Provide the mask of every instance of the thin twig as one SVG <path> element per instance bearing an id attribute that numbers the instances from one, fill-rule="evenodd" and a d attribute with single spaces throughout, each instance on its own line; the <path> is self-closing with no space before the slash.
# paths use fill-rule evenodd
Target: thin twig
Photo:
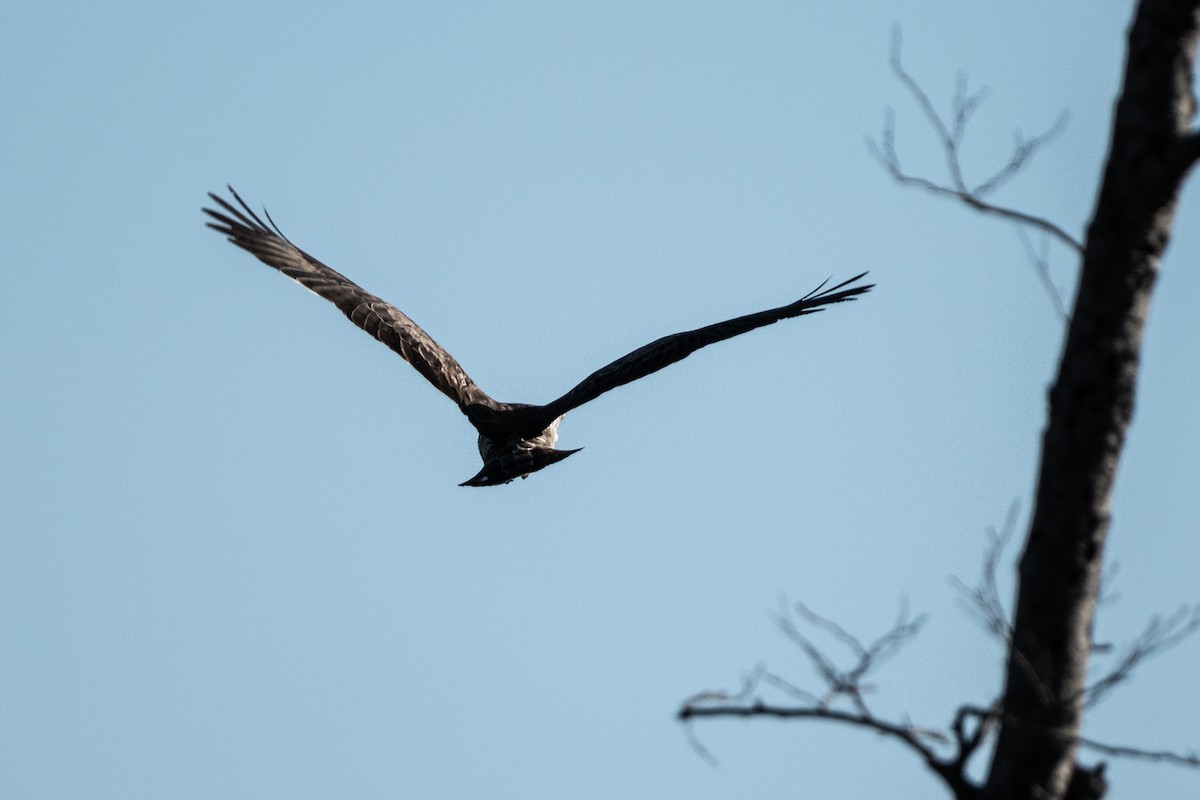
<path id="1" fill-rule="evenodd" d="M 951 577 L 951 583 L 962 593 L 966 608 L 975 614 L 988 632 L 1005 645 L 1014 658 L 1015 663 L 1023 670 L 1047 702 L 1052 700 L 1049 689 L 1045 685 L 1038 672 L 1023 653 L 1016 647 L 1007 612 L 1000 597 L 997 579 L 1000 559 L 1014 532 L 1020 505 L 1014 500 L 1007 514 L 1003 528 L 999 531 L 989 527 L 987 532 L 989 543 L 985 551 L 984 562 L 979 581 L 974 587 L 969 587 L 957 577 Z"/>
<path id="2" fill-rule="evenodd" d="M 1014 176 L 1035 153 L 1038 149 L 1054 140 L 1063 132 L 1070 117 L 1069 112 L 1063 111 L 1049 129 L 1027 141 L 1019 130 L 1014 131 L 1014 146 L 1009 162 L 992 176 L 974 188 L 970 193 L 977 197 L 982 197 L 998 188 Z"/>
<path id="3" fill-rule="evenodd" d="M 961 774 L 966 774 L 966 765 L 970 758 L 991 733 L 999 716 L 998 706 L 994 704 L 988 709 L 965 705 L 958 709 L 951 727 L 957 746 L 957 753 L 953 762 Z M 967 718 L 976 718 L 976 728 L 968 733 L 966 727 Z"/>
<path id="4" fill-rule="evenodd" d="M 917 634 L 927 618 L 922 614 L 910 622 L 906 605 L 902 606 L 898 620 L 889 631 L 867 646 L 837 624 L 815 613 L 801 603 L 794 604 L 795 613 L 809 624 L 830 634 L 854 654 L 857 662 L 848 670 L 841 669 L 823 652 L 801 633 L 789 614 L 786 602 L 781 600 L 781 610 L 775 619 L 782 632 L 803 651 L 829 689 L 827 695 L 820 702 L 820 706 L 827 706 L 839 696 L 845 696 L 863 714 L 869 714 L 863 694 L 871 688 L 863 682 L 867 675 L 887 660 L 909 639 Z"/>
<path id="5" fill-rule="evenodd" d="M 981 212 L 998 216 L 1046 232 L 1081 256 L 1084 251 L 1083 245 L 1063 229 L 1047 219 L 1013 209 L 992 204 L 966 191 L 941 185 L 927 179 L 905 173 L 899 163 L 894 146 L 894 132 L 891 121 L 885 121 L 882 145 L 877 145 L 873 140 L 868 140 L 868 146 L 893 178 L 903 185 L 915 186 L 937 195 L 955 198 L 966 205 Z"/>
<path id="6" fill-rule="evenodd" d="M 1010 506 L 1004 524 L 1000 530 L 991 527 L 987 529 L 988 544 L 984 552 L 984 560 L 979 579 L 974 587 L 969 587 L 958 578 L 952 577 L 951 582 L 962 594 L 965 607 L 976 615 L 985 629 L 1003 643 L 1011 643 L 1011 629 L 1008 622 L 1008 615 L 1000 596 L 997 578 L 1000 560 L 1014 533 L 1020 507 L 1015 500 Z"/>
<path id="7" fill-rule="evenodd" d="M 1078 737 L 1077 742 L 1079 746 L 1111 757 L 1121 757 L 1168 763 L 1179 766 L 1194 768 L 1200 768 L 1200 755 L 1193 751 L 1186 754 L 1160 750 L 1156 751 L 1124 746 L 1110 745 L 1083 737 Z"/>
<path id="8" fill-rule="evenodd" d="M 922 737 L 945 738 L 940 732 L 923 730 L 909 726 L 886 722 L 868 714 L 854 713 L 823 707 L 803 708 L 769 705 L 757 700 L 749 705 L 698 706 L 686 704 L 676 713 L 681 722 L 703 717 L 753 717 L 762 716 L 786 719 L 824 719 L 866 728 L 899 740 L 915 751 L 928 763 L 942 763 L 936 753 L 921 741 Z"/>
<path id="9" fill-rule="evenodd" d="M 1063 321 L 1069 321 L 1069 316 L 1062 298 L 1049 273 L 1048 258 L 1048 235 L 1043 235 L 1041 251 L 1035 251 L 1033 245 L 1025 228 L 1017 225 L 1017 231 L 1027 256 L 1033 265 L 1045 290 L 1050 296 L 1058 314 Z"/>
<path id="10" fill-rule="evenodd" d="M 1180 643 L 1200 630 L 1200 604 L 1191 607 L 1185 606 L 1178 609 L 1166 619 L 1156 615 L 1133 643 L 1128 646 L 1120 659 L 1106 674 L 1083 690 L 1084 705 L 1089 707 L 1098 703 L 1115 687 L 1128 679 L 1139 665 L 1148 659 Z"/>
<path id="11" fill-rule="evenodd" d="M 1014 147 L 1006 164 L 972 189 L 964 176 L 960 154 L 967 127 L 972 116 L 986 97 L 987 89 L 969 92 L 965 75 L 959 74 L 953 101 L 952 121 L 948 124 L 937 111 L 928 95 L 914 78 L 904 69 L 901 57 L 901 34 L 898 26 L 893 28 L 890 67 L 915 101 L 941 144 L 947 163 L 949 182 L 944 185 L 928 179 L 906 173 L 901 166 L 895 148 L 895 125 L 893 112 L 887 108 L 880 144 L 870 139 L 868 144 L 873 153 L 897 182 L 921 188 L 935 194 L 953 198 L 978 211 L 1008 219 L 1020 225 L 1040 229 L 1082 256 L 1083 244 L 1059 226 L 1044 218 L 985 201 L 984 197 L 1006 183 L 1028 164 L 1035 154 L 1063 131 L 1069 117 L 1065 112 L 1044 132 L 1027 139 L 1019 131 L 1015 133 Z M 1056 305 L 1061 308 L 1061 301 L 1055 295 Z"/>

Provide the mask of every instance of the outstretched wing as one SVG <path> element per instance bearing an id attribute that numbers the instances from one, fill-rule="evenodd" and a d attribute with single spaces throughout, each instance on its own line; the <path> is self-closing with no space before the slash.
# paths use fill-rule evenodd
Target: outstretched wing
<path id="1" fill-rule="evenodd" d="M 794 303 L 716 323 L 696 330 L 678 333 L 661 338 L 634 351 L 596 371 L 564 395 L 539 409 L 538 420 L 532 424 L 536 427 L 543 418 L 551 420 L 594 399 L 605 392 L 649 375 L 683 359 L 705 346 L 728 339 L 780 320 L 816 312 L 828 305 L 851 300 L 871 289 L 875 285 L 849 286 L 865 276 L 865 272 L 822 292 L 824 284 Z"/>
<path id="2" fill-rule="evenodd" d="M 410 318 L 394 306 L 370 294 L 347 278 L 301 250 L 284 237 L 267 214 L 268 225 L 256 215 L 232 188 L 227 187 L 240 209 L 213 193 L 208 195 L 222 210 L 202 209 L 213 221 L 205 224 L 226 236 L 228 240 L 337 306 L 351 321 L 399 354 L 439 390 L 465 410 L 468 405 L 496 406 L 495 401 L 476 385 L 454 358 Z"/>

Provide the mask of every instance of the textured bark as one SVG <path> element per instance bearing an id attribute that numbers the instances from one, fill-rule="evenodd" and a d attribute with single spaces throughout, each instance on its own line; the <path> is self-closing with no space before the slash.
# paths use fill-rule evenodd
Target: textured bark
<path id="1" fill-rule="evenodd" d="M 1110 514 L 1110 499 L 1120 454 L 1133 411 L 1143 327 L 1161 256 L 1169 240 L 1179 188 L 1200 147 L 1188 126 L 1195 110 L 1192 81 L 1200 14 L 1200 0 L 1141 0 L 1130 29 L 1123 87 L 1115 111 L 1110 150 L 1094 214 L 1087 232 L 1079 287 L 1058 374 L 1050 394 L 1033 518 L 1019 568 L 1019 581 L 998 741 L 982 796 L 990 800 L 1059 800 L 1067 794 L 1074 770 L 1093 617 Z M 1103 789 L 1084 793 L 1078 779 L 1071 796 L 1103 796 Z"/>

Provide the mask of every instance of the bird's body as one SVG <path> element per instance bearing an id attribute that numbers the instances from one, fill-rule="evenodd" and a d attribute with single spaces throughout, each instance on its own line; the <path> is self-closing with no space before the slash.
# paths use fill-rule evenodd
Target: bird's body
<path id="1" fill-rule="evenodd" d="M 870 290 L 872 285 L 853 286 L 866 272 L 822 292 L 823 285 L 794 303 L 661 338 L 634 351 L 593 373 L 564 395 L 544 405 L 498 402 L 477 386 L 455 359 L 403 312 L 370 293 L 292 244 L 268 217 L 264 223 L 230 187 L 230 192 L 240 208 L 213 193 L 209 195 L 221 210 L 203 209 L 214 221 L 206 224 L 261 260 L 337 306 L 353 322 L 398 353 L 439 390 L 455 401 L 479 433 L 478 447 L 485 466 L 463 486 L 489 486 L 507 483 L 553 464 L 578 451 L 554 449 L 558 426 L 565 414 L 608 391 L 648 375 L 682 359 L 701 348 L 782 319 L 812 313 L 829 304 L 847 301 Z"/>
<path id="2" fill-rule="evenodd" d="M 478 437 L 478 448 L 485 467 L 475 476 L 460 486 L 485 486 L 511 482 L 515 476 L 526 477 L 530 474 L 565 458 L 579 450 L 554 450 L 558 438 L 557 429 L 563 417 L 559 416 L 537 436 L 512 439 L 494 439 L 481 432 Z"/>

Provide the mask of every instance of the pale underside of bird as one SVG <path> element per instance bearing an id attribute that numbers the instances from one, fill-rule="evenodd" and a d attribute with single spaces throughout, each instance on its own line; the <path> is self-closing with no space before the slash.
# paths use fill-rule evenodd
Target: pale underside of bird
<path id="1" fill-rule="evenodd" d="M 295 246 L 282 234 L 265 211 L 266 223 L 228 186 L 236 205 L 213 193 L 208 195 L 220 209 L 202 209 L 213 220 L 206 224 L 271 267 L 336 305 L 351 321 L 399 354 L 433 385 L 456 403 L 476 429 L 483 468 L 461 486 L 492 486 L 511 482 L 566 458 L 579 450 L 556 450 L 557 428 L 565 414 L 610 390 L 649 375 L 684 358 L 701 348 L 781 320 L 816 312 L 831 304 L 852 300 L 871 289 L 873 285 L 854 285 L 868 273 L 863 273 L 826 290 L 823 285 L 793 303 L 660 338 L 600 368 L 559 398 L 543 405 L 497 402 L 476 384 L 454 358 L 408 316 Z"/>

